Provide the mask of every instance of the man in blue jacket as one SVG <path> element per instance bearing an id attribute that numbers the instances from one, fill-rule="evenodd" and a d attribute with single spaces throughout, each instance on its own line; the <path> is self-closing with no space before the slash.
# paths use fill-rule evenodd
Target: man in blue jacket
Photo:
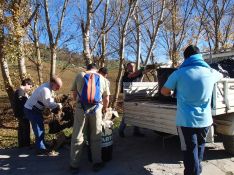
<path id="1" fill-rule="evenodd" d="M 176 123 L 178 134 L 180 138 L 181 146 L 184 156 L 184 175 L 200 175 L 202 171 L 201 162 L 203 159 L 206 138 L 209 128 L 213 123 L 211 111 L 211 100 L 213 88 L 215 83 L 220 80 L 223 76 L 218 72 L 210 67 L 203 59 L 198 47 L 191 45 L 185 49 L 184 54 L 185 59 L 179 69 L 172 73 L 169 77 L 163 88 L 161 89 L 161 93 L 166 96 L 170 96 L 176 90 L 177 102 Z"/>

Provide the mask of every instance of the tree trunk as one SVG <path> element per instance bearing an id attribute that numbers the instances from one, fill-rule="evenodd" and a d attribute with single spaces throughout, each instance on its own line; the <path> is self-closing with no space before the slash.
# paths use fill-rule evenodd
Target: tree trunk
<path id="1" fill-rule="evenodd" d="M 108 0 L 105 2 L 104 17 L 104 18 L 102 26 L 102 34 L 101 38 L 102 36 L 101 45 L 102 49 L 101 51 L 100 64 L 99 62 L 100 67 L 104 67 L 105 66 L 106 56 L 106 51 L 107 33 L 105 30 L 106 30 L 108 10 L 109 6 L 109 0 Z"/>
<path id="2" fill-rule="evenodd" d="M 16 48 L 17 52 L 16 54 L 18 62 L 19 75 L 21 80 L 23 80 L 26 76 L 27 72 L 26 71 L 25 61 L 24 52 L 23 47 L 24 49 L 23 41 L 24 40 L 22 40 L 25 34 L 25 30 L 22 26 L 21 22 L 20 21 L 20 17 L 21 13 L 20 12 L 21 8 L 20 6 L 20 2 L 13 2 L 12 10 L 13 14 L 12 18 L 13 26 L 14 27 L 12 32 L 15 39 Z"/>
<path id="3" fill-rule="evenodd" d="M 177 26 L 176 28 L 177 14 L 177 7 L 176 0 L 173 1 L 172 14 L 172 22 L 171 20 L 172 24 L 172 48 L 171 52 L 173 53 L 171 53 L 172 59 L 172 67 L 176 67 L 177 63 L 177 53 L 176 55 L 177 49 L 176 38 L 176 34 L 177 30 L 176 32 Z"/>
<path id="4" fill-rule="evenodd" d="M 151 38 L 150 42 L 150 46 L 148 51 L 145 63 L 145 65 L 147 64 L 151 56 L 155 43 L 158 33 L 159 29 L 163 22 L 162 23 L 165 7 L 165 0 L 163 0 L 162 3 L 162 5 L 159 18 L 157 22 L 157 24 L 154 30 L 153 31 L 152 37 L 149 38 Z"/>
<path id="5" fill-rule="evenodd" d="M 90 64 L 91 62 L 91 58 L 90 41 L 90 28 L 92 19 L 93 1 L 94 0 L 86 0 L 87 6 L 87 17 L 86 21 L 82 21 L 81 24 L 83 39 L 83 54 L 85 61 L 86 65 Z"/>
<path id="6" fill-rule="evenodd" d="M 112 107 L 115 108 L 117 104 L 117 101 L 119 96 L 121 85 L 121 80 L 123 73 L 123 67 L 125 51 L 125 47 L 126 33 L 128 26 L 128 25 L 130 18 L 134 12 L 137 2 L 137 1 L 138 0 L 129 2 L 129 7 L 127 16 L 121 30 L 120 39 L 119 55 L 120 59 L 119 65 L 119 69 L 116 81 L 116 84 L 114 98 L 112 103 Z"/>
<path id="7" fill-rule="evenodd" d="M 213 4 L 214 8 L 214 19 L 215 17 L 214 26 L 215 38 L 214 49 L 214 53 L 217 53 L 219 49 L 219 35 L 218 37 L 219 33 L 219 14 L 218 14 L 219 12 L 218 7 L 217 0 L 213 0 L 214 6 Z"/>
<path id="8" fill-rule="evenodd" d="M 124 65 L 123 67 L 124 59 L 124 54 L 125 40 L 125 36 L 126 35 L 122 36 L 122 40 L 120 44 L 120 49 L 119 53 L 120 57 L 119 66 L 118 74 L 116 79 L 116 83 L 114 96 L 113 98 L 112 107 L 114 108 L 116 107 L 119 95 L 121 86 L 121 79 L 123 75 Z"/>
<path id="9" fill-rule="evenodd" d="M 14 86 L 13 86 L 9 72 L 9 69 L 8 64 L 6 60 L 3 56 L 1 52 L 0 55 L 0 59 L 1 67 L 2 75 L 5 87 L 6 92 L 7 92 L 10 103 L 13 108 L 14 92 Z"/>
<path id="10" fill-rule="evenodd" d="M 33 38 L 33 40 L 35 49 L 36 57 L 36 61 L 37 59 L 36 64 L 37 72 L 38 76 L 38 80 L 39 84 L 42 84 L 43 80 L 42 67 L 43 69 L 42 64 L 41 57 L 40 48 L 39 41 L 38 30 L 37 26 L 38 28 L 38 12 L 35 16 L 33 28 L 32 31 L 34 40 Z"/>
<path id="11" fill-rule="evenodd" d="M 89 43 L 90 45 L 90 32 L 88 29 L 87 32 L 86 30 L 84 34 L 83 32 L 83 45 L 84 49 L 83 53 L 86 65 L 90 64 L 91 62 L 91 53 Z"/>
<path id="12" fill-rule="evenodd" d="M 54 75 L 55 77 L 56 69 L 56 58 L 57 60 L 56 47 L 54 46 L 53 45 L 51 49 L 50 47 L 51 53 L 51 64 L 50 77 L 51 79 Z"/>
<path id="13" fill-rule="evenodd" d="M 43 79 L 42 68 L 43 68 L 41 58 L 40 50 L 38 40 L 35 44 L 36 51 L 37 65 L 36 64 L 37 68 L 38 78 L 39 84 L 42 84 L 43 83 Z"/>
<path id="14" fill-rule="evenodd" d="M 22 38 L 18 38 L 17 44 L 18 50 L 17 56 L 18 60 L 18 64 L 19 70 L 20 79 L 23 80 L 27 75 L 26 67 L 25 64 L 25 60 L 23 46 Z"/>
<path id="15" fill-rule="evenodd" d="M 8 96 L 10 102 L 12 107 L 13 107 L 14 91 L 14 87 L 12 83 L 9 71 L 9 69 L 7 61 L 4 55 L 3 46 L 4 48 L 4 36 L 3 27 L 1 21 L 2 16 L 0 16 L 0 58 L 1 70 L 4 83 L 6 92 L 7 92 Z M 2 10 L 0 10 L 0 15 L 3 15 L 1 14 Z"/>
<path id="16" fill-rule="evenodd" d="M 138 16 L 139 14 L 138 13 L 136 14 L 135 15 L 136 31 L 137 33 L 137 52 L 136 65 L 136 69 L 139 70 L 140 68 L 140 64 L 141 48 L 141 28 L 139 20 L 139 16 Z"/>
<path id="17" fill-rule="evenodd" d="M 50 77 L 51 79 L 54 75 L 55 77 L 56 69 L 56 60 L 57 56 L 56 49 L 57 51 L 58 42 L 61 36 L 62 27 L 64 18 L 65 17 L 65 13 L 67 6 L 69 0 L 64 0 L 64 1 L 60 18 L 59 19 L 57 26 L 57 30 L 58 30 L 56 35 L 55 36 L 55 40 L 53 34 L 53 33 L 50 22 L 49 9 L 48 4 L 48 0 L 44 0 L 44 6 L 46 22 L 48 36 L 49 38 L 50 47 L 51 57 L 51 64 Z"/>
<path id="18" fill-rule="evenodd" d="M 100 60 L 100 67 L 104 67 L 105 66 L 106 54 L 106 34 L 103 33 L 102 36 L 102 40 L 101 44 L 102 46 L 102 50 Z"/>

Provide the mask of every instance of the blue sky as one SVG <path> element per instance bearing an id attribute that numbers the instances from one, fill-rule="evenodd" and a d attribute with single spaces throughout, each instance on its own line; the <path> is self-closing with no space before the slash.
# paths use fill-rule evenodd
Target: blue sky
<path id="1" fill-rule="evenodd" d="M 82 53 L 83 47 L 82 41 L 82 37 L 80 25 L 80 20 L 85 17 L 86 11 L 86 6 L 85 1 L 70 0 L 70 2 L 67 9 L 62 32 L 61 38 L 59 42 L 59 47 L 63 47 L 67 48 L 71 51 Z M 49 0 L 49 9 L 51 20 L 51 24 L 54 35 L 57 33 L 57 24 L 58 18 L 57 13 L 60 17 L 61 9 L 60 5 L 64 0 Z M 157 62 L 164 62 L 168 60 L 167 51 L 158 43 L 163 43 L 161 36 L 160 38 L 161 33 L 159 31 L 158 37 L 156 43 L 156 48 L 153 53 L 157 59 Z M 136 56 L 132 49 L 128 47 L 125 48 L 126 53 L 125 56 L 127 60 L 135 61 Z M 48 44 L 48 39 L 47 34 L 44 30 L 40 38 L 40 42 L 43 43 Z M 201 48 L 207 47 L 208 43 L 203 40 L 197 45 Z M 142 43 L 142 56 L 145 57 L 147 53 L 145 52 L 146 48 L 146 44 Z M 114 37 L 117 37 L 112 43 L 118 47 L 118 36 L 117 35 Z M 104 9 L 101 5 L 97 12 L 99 13 L 103 13 Z M 188 37 L 181 48 L 181 51 L 187 45 Z M 40 11 L 42 20 L 44 18 L 44 11 L 42 8 Z M 112 58 L 118 58 L 118 54 L 116 53 L 109 56 Z M 94 27 L 91 31 L 91 36 L 96 31 Z M 194 23 L 194 19 L 191 18 L 189 22 L 192 24 Z M 188 31 L 188 36 L 192 36 L 192 31 Z M 64 42 L 70 38 L 73 38 L 68 42 Z M 41 22 L 39 25 L 44 26 L 45 24 Z M 131 38 L 130 43 L 135 41 Z M 112 34 L 107 37 L 115 36 Z M 95 38 L 91 37 L 92 42 Z M 108 52 L 110 49 L 108 45 Z M 180 53 L 182 56 L 182 51 Z M 113 32 L 116 34 L 116 31 Z M 163 30 L 162 28 L 159 30 Z"/>

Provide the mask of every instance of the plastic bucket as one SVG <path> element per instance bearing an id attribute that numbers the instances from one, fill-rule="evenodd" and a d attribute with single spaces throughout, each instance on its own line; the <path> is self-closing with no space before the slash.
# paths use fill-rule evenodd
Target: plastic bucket
<path id="1" fill-rule="evenodd" d="M 104 128 L 102 129 L 101 140 L 101 147 L 102 157 L 102 161 L 105 161 L 106 162 L 111 160 L 112 159 L 113 145 L 113 133 L 112 129 L 108 128 Z M 90 145 L 88 140 L 86 140 L 86 142 L 88 158 L 89 161 L 92 162 L 92 155 Z"/>
<path id="2" fill-rule="evenodd" d="M 110 161 L 112 159 L 113 145 L 113 133 L 112 129 L 108 128 L 103 128 L 102 135 L 102 140 L 101 144 L 102 150 L 102 160 L 105 161 Z"/>

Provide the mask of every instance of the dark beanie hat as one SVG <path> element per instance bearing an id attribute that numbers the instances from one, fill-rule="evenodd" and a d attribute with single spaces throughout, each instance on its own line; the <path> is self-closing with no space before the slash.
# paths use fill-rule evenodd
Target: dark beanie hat
<path id="1" fill-rule="evenodd" d="M 89 70 L 93 69 L 97 69 L 97 65 L 95 63 L 91 63 L 87 65 L 86 69 Z"/>
<path id="2" fill-rule="evenodd" d="M 98 72 L 100 73 L 107 74 L 108 74 L 108 69 L 105 67 L 101 67 L 103 68 L 100 68 Z"/>
<path id="3" fill-rule="evenodd" d="M 200 52 L 200 51 L 198 47 L 193 45 L 190 45 L 185 49 L 184 54 L 184 58 L 186 59 L 191 56 L 193 55 L 201 53 Z"/>

